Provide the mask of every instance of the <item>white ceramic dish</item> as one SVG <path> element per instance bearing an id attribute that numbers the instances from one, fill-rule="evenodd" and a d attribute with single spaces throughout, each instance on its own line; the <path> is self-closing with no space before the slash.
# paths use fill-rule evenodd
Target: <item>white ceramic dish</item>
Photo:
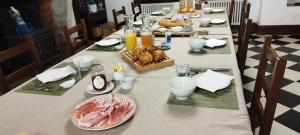
<path id="1" fill-rule="evenodd" d="M 203 11 L 205 14 L 210 14 L 212 10 L 212 8 L 204 8 Z"/>
<path id="2" fill-rule="evenodd" d="M 199 20 L 200 26 L 207 27 L 209 24 L 211 20 L 210 18 L 200 18 Z"/>
<path id="3" fill-rule="evenodd" d="M 76 81 L 73 77 L 73 79 L 66 81 L 60 84 L 59 86 L 65 89 L 71 88 L 75 83 Z"/>
<path id="4" fill-rule="evenodd" d="M 177 99 L 179 100 L 183 100 L 187 99 L 189 95 L 191 95 L 194 91 L 196 87 L 196 80 L 192 78 L 186 77 L 174 77 L 169 80 L 168 79 L 168 84 L 172 94 L 174 94 Z"/>
<path id="5" fill-rule="evenodd" d="M 80 67 L 81 70 L 83 71 L 87 71 L 91 66 L 94 59 L 94 57 L 90 55 L 84 55 L 76 57 L 72 60 L 72 61 L 74 65 L 77 65 L 75 66 Z"/>
<path id="6" fill-rule="evenodd" d="M 192 51 L 196 52 L 200 52 L 204 46 L 206 42 L 206 40 L 199 38 L 192 38 L 189 40 L 189 44 L 192 49 Z"/>
<path id="7" fill-rule="evenodd" d="M 190 16 L 192 17 L 190 18 L 200 18 L 200 14 L 194 14 Z"/>
<path id="8" fill-rule="evenodd" d="M 211 12 L 216 13 L 224 12 L 225 10 L 221 8 L 215 8 L 211 10 Z"/>
<path id="9" fill-rule="evenodd" d="M 205 44 L 205 46 L 212 48 L 215 47 L 223 46 L 227 44 L 227 40 L 222 40 L 214 38 L 211 38 L 207 40 Z"/>
<path id="10" fill-rule="evenodd" d="M 210 20 L 210 23 L 213 24 L 221 24 L 226 22 L 226 20 L 224 19 L 214 19 Z"/>
<path id="11" fill-rule="evenodd" d="M 162 15 L 164 13 L 161 11 L 154 11 L 156 12 L 152 12 L 151 15 Z"/>
<path id="12" fill-rule="evenodd" d="M 133 22 L 133 25 L 137 26 L 141 26 L 142 25 L 142 21 L 140 20 L 141 21 L 137 21 Z"/>
<path id="13" fill-rule="evenodd" d="M 172 10 L 171 9 L 170 7 L 163 7 L 163 9 L 162 9 L 164 13 L 168 13 Z"/>
<path id="14" fill-rule="evenodd" d="M 107 85 L 105 90 L 99 91 L 94 90 L 93 86 L 91 85 L 93 84 L 89 84 L 87 87 L 86 92 L 90 94 L 97 95 L 104 94 L 109 92 L 113 90 L 115 86 L 114 83 L 110 82 L 108 82 L 108 85 Z"/>
<path id="15" fill-rule="evenodd" d="M 106 100 L 103 100 L 111 97 L 111 94 L 103 94 L 105 95 L 101 95 L 90 98 L 84 101 L 75 107 L 72 112 L 71 117 L 72 118 L 70 118 L 73 124 L 77 127 L 84 130 L 96 131 L 105 130 L 113 128 L 122 124 L 128 120 L 132 117 L 136 110 L 136 103 L 129 97 L 125 95 L 118 94 L 114 94 L 114 96 L 117 96 L 122 102 L 127 101 L 129 101 L 132 108 L 129 113 L 122 118 L 122 120 L 115 124 L 111 126 L 103 128 L 98 124 L 94 127 L 88 128 L 80 126 L 74 112 L 76 109 L 88 103 L 96 100 L 97 102 L 102 103 Z"/>
<path id="16" fill-rule="evenodd" d="M 111 39 L 105 39 L 94 43 L 97 45 L 104 46 L 109 46 L 114 45 L 120 43 L 120 40 L 118 39 L 113 38 Z"/>
<path id="17" fill-rule="evenodd" d="M 217 72 L 211 70 L 207 70 L 207 71 L 201 74 L 194 75 L 193 78 L 196 80 L 197 86 L 198 87 L 205 90 L 212 92 L 217 92 L 215 91 L 223 89 L 229 86 L 233 78 L 234 77 L 229 75 Z"/>

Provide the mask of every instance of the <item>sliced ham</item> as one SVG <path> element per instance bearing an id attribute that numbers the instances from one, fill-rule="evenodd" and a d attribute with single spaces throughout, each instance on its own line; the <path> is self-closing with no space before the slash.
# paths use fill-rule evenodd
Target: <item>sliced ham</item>
<path id="1" fill-rule="evenodd" d="M 87 114 L 86 116 L 79 119 L 78 122 L 79 125 L 85 127 L 92 127 L 102 121 L 105 117 L 109 115 L 108 112 L 109 111 L 103 111 L 99 109 L 97 110 L 95 110 Z"/>
<path id="2" fill-rule="evenodd" d="M 99 102 L 92 101 L 76 109 L 74 113 L 77 119 L 77 122 L 79 126 L 88 128 L 96 126 L 99 126 L 103 128 L 109 127 L 117 124 L 131 111 L 132 107 L 132 106 L 129 101 L 123 101 L 118 97 L 112 94 L 111 96 L 107 96 L 103 101 L 103 102 L 99 104 Z"/>
<path id="3" fill-rule="evenodd" d="M 95 101 L 91 101 L 87 103 L 76 109 L 74 112 L 76 118 L 84 117 L 85 115 L 93 111 L 98 105 L 99 104 Z"/>

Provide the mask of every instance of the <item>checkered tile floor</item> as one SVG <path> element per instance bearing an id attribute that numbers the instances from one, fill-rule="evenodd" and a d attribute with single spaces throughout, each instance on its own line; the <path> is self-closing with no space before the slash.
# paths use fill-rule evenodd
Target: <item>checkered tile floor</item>
<path id="1" fill-rule="evenodd" d="M 271 132 L 271 135 L 300 135 L 300 73 L 300 36 L 280 35 L 273 35 L 272 47 L 276 50 L 277 54 L 284 57 L 288 60 L 287 65 L 285 72 L 283 84 L 279 97 L 279 98 Z M 260 56 L 262 49 L 262 44 L 264 40 L 262 36 L 255 35 L 251 35 L 251 39 L 249 41 L 249 46 L 246 63 L 245 76 L 243 79 L 244 94 L 246 102 L 248 107 L 250 106 L 252 92 L 253 92 Z M 238 39 L 234 36 L 235 41 Z M 261 98 L 262 102 L 265 99 Z M 272 71 L 266 70 L 270 73 Z"/>

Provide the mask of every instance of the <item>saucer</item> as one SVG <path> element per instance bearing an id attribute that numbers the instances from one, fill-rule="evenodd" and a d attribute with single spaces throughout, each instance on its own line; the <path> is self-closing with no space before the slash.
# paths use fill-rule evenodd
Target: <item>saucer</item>
<path id="1" fill-rule="evenodd" d="M 99 91 L 94 90 L 93 86 L 91 85 L 93 84 L 89 84 L 86 89 L 86 91 L 87 93 L 96 95 L 103 94 L 107 93 L 113 90 L 115 85 L 114 84 L 113 82 L 108 82 L 108 85 L 107 85 L 105 90 Z"/>

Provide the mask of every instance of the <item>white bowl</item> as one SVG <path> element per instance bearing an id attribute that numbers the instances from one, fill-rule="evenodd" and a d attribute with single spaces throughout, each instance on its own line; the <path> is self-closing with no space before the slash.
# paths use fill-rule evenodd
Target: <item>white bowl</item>
<path id="1" fill-rule="evenodd" d="M 205 45 L 206 41 L 206 40 L 199 38 L 191 38 L 189 41 L 189 45 L 191 46 L 192 50 L 192 51 L 196 52 L 200 52 Z"/>
<path id="2" fill-rule="evenodd" d="M 209 18 L 200 18 L 199 21 L 200 25 L 204 27 L 207 27 L 209 24 L 211 19 Z"/>
<path id="3" fill-rule="evenodd" d="M 212 12 L 212 8 L 204 8 L 203 10 L 205 14 L 210 14 Z"/>
<path id="4" fill-rule="evenodd" d="M 163 7 L 163 9 L 162 9 L 164 13 L 168 13 L 172 10 L 171 9 L 170 7 Z"/>
<path id="5" fill-rule="evenodd" d="M 73 64 L 77 66 L 78 68 L 79 66 L 81 70 L 84 71 L 88 70 L 91 66 L 92 64 L 92 60 L 93 62 L 94 57 L 89 55 L 85 55 L 77 57 L 72 60 Z"/>
<path id="6" fill-rule="evenodd" d="M 174 77 L 169 80 L 168 79 L 168 84 L 170 88 L 172 95 L 173 93 L 178 100 L 183 100 L 187 99 L 189 95 L 191 95 L 194 91 L 196 87 L 196 82 L 193 78 L 185 77 Z"/>

